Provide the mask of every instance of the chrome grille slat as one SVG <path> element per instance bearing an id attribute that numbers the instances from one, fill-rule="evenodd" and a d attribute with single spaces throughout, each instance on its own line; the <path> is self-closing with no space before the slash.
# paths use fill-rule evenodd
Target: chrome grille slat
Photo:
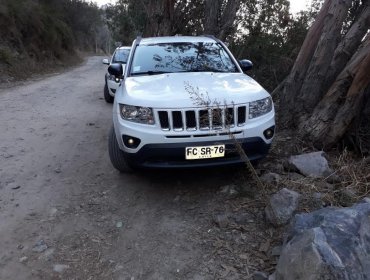
<path id="1" fill-rule="evenodd" d="M 158 110 L 157 114 L 160 126 L 163 131 L 174 131 L 178 132 L 183 131 L 194 131 L 198 130 L 202 131 L 219 130 L 226 128 L 232 128 L 236 126 L 242 126 L 246 124 L 247 120 L 247 105 L 242 105 L 240 106 L 236 106 L 221 108 L 216 108 L 181 110 L 177 109 L 169 110 Z"/>

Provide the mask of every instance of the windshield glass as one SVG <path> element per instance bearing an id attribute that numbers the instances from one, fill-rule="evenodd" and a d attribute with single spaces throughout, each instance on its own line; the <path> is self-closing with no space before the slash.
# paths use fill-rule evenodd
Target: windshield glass
<path id="1" fill-rule="evenodd" d="M 129 49 L 117 49 L 115 53 L 112 60 L 112 63 L 121 63 L 126 64 L 130 51 Z"/>
<path id="2" fill-rule="evenodd" d="M 238 69 L 224 48 L 219 43 L 207 42 L 206 43 L 200 42 L 183 42 L 179 43 L 161 43 L 157 44 L 141 45 L 136 48 L 130 73 L 133 75 L 138 75 L 182 72 L 238 72 Z"/>

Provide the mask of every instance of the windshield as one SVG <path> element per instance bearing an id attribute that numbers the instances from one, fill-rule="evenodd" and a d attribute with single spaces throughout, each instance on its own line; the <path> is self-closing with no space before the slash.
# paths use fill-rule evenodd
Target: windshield
<path id="1" fill-rule="evenodd" d="M 239 72 L 236 66 L 222 45 L 218 43 L 209 42 L 205 43 L 201 42 L 197 43 L 181 42 L 183 43 L 161 43 L 157 44 L 141 45 L 136 48 L 131 68 L 130 75 L 137 75 L 186 72 Z"/>
<path id="2" fill-rule="evenodd" d="M 127 62 L 128 57 L 130 52 L 130 49 L 117 49 L 115 53 L 112 60 L 112 63 L 121 63 L 126 64 Z"/>

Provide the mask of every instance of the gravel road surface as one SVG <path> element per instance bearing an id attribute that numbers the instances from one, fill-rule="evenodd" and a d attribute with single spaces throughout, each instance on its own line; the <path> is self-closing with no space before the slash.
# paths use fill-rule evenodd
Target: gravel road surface
<path id="1" fill-rule="evenodd" d="M 251 266 L 259 267 L 259 263 L 247 262 L 245 253 L 241 258 L 243 262 L 236 268 L 230 253 L 233 249 L 224 245 L 219 239 L 220 228 L 214 224 L 214 215 L 225 210 L 225 193 L 234 179 L 234 169 L 218 169 L 182 171 L 142 172 L 129 175 L 123 175 L 114 170 L 109 160 L 107 149 L 107 135 L 111 125 L 112 105 L 105 102 L 103 96 L 105 66 L 101 64 L 101 57 L 90 57 L 84 64 L 67 72 L 26 82 L 22 85 L 0 90 L 0 279 L 217 279 L 240 279 L 240 274 L 249 275 Z M 245 234 L 245 230 L 234 234 L 243 240 L 243 244 L 256 241 L 256 236 Z M 252 213 L 249 222 L 257 218 L 263 219 L 261 210 L 261 217 Z M 230 245 L 240 249 L 240 244 L 234 242 Z M 226 234 L 234 235 L 230 229 Z"/>

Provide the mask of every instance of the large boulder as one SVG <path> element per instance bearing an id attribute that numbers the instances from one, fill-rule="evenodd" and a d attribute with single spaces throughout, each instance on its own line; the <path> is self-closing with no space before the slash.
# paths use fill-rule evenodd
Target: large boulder
<path id="1" fill-rule="evenodd" d="M 327 177 L 334 172 L 329 168 L 328 162 L 324 156 L 324 152 L 320 151 L 321 152 L 315 152 L 298 155 L 292 156 L 288 159 L 289 166 L 297 170 L 302 174 L 311 177 L 318 178 Z"/>
<path id="2" fill-rule="evenodd" d="M 292 217 L 294 212 L 298 206 L 299 195 L 297 192 L 284 188 L 279 191 L 271 196 L 268 204 L 265 209 L 266 218 L 272 225 L 279 226 L 287 224 Z"/>
<path id="3" fill-rule="evenodd" d="M 296 215 L 292 221 L 291 228 L 279 259 L 276 271 L 276 280 L 291 280 L 295 279 L 306 280 L 324 279 L 329 280 L 356 279 L 370 279 L 370 200 L 368 199 L 349 208 L 324 208 L 311 213 Z"/>

